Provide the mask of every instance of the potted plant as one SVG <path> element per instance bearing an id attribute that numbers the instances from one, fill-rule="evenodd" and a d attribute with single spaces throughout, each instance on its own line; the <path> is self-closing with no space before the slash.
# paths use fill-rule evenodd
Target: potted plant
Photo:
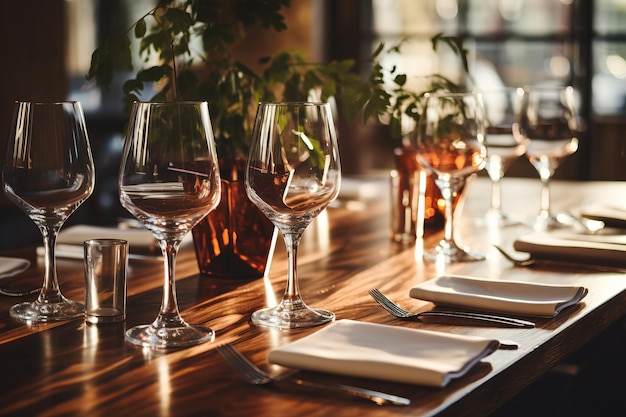
<path id="1" fill-rule="evenodd" d="M 353 70 L 354 62 L 349 60 L 320 64 L 308 62 L 300 53 L 283 51 L 271 57 L 259 57 L 258 62 L 263 70 L 255 71 L 233 57 L 233 50 L 247 35 L 251 29 L 260 26 L 280 32 L 286 28 L 282 9 L 289 6 L 289 0 L 259 0 L 237 1 L 203 0 L 162 0 L 132 25 L 126 33 L 109 38 L 93 52 L 91 65 L 87 78 L 106 88 L 111 84 L 116 71 L 133 71 L 132 54 L 136 53 L 147 61 L 156 55 L 157 63 L 138 70 L 123 85 L 125 108 L 129 110 L 131 104 L 151 89 L 149 100 L 203 100 L 208 101 L 223 182 L 221 204 L 192 230 L 199 267 L 202 273 L 224 277 L 258 277 L 264 274 L 267 259 L 271 254 L 276 233 L 273 225 L 247 198 L 243 183 L 243 172 L 257 105 L 259 101 L 305 101 L 310 98 L 322 102 L 334 95 L 344 114 L 354 115 L 362 102 L 353 98 L 364 94 L 363 84 Z M 130 35 L 139 41 L 139 51 L 132 51 Z"/>

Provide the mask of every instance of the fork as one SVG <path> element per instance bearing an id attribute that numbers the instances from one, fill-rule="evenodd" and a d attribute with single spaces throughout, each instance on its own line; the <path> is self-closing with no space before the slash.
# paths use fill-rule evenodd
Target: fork
<path id="1" fill-rule="evenodd" d="M 563 261 L 548 259 L 538 259 L 530 257 L 525 259 L 518 259 L 514 257 L 499 246 L 497 245 L 493 245 L 503 256 L 517 267 L 530 267 L 551 266 L 556 267 L 577 268 L 599 272 L 615 272 L 622 273 L 626 271 L 624 268 L 587 264 L 571 261 Z"/>
<path id="2" fill-rule="evenodd" d="M 287 376 L 283 378 L 273 377 L 261 370 L 247 359 L 244 355 L 231 345 L 226 343 L 219 345 L 216 349 L 226 362 L 233 368 L 248 382 L 255 385 L 261 385 L 270 384 L 283 381 L 292 383 L 298 385 L 344 393 L 352 396 L 369 400 L 379 405 L 387 404 L 400 405 L 410 405 L 410 400 L 406 398 L 363 388 L 340 384 L 323 383 Z"/>
<path id="3" fill-rule="evenodd" d="M 510 317 L 481 313 L 461 311 L 447 311 L 435 310 L 419 312 L 412 312 L 404 309 L 391 300 L 377 289 L 375 288 L 369 291 L 369 294 L 387 311 L 397 318 L 406 319 L 413 319 L 422 316 L 441 316 L 475 320 L 480 321 L 516 327 L 529 328 L 535 327 L 535 323 L 525 320 Z"/>

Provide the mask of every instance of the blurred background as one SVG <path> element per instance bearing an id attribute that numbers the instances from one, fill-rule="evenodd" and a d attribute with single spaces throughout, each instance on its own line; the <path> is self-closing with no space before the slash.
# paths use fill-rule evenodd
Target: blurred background
<path id="1" fill-rule="evenodd" d="M 554 178 L 582 180 L 626 180 L 626 0 L 292 0 L 290 8 L 283 10 L 288 30 L 280 33 L 260 30 L 239 47 L 237 56 L 252 67 L 259 57 L 285 49 L 301 49 L 310 60 L 320 62 L 351 57 L 357 62 L 356 70 L 362 75 L 369 71 L 369 56 L 381 41 L 389 45 L 408 38 L 402 54 L 388 58 L 419 88 L 420 76 L 439 73 L 453 77 L 460 68 L 456 57 L 451 52 L 432 52 L 430 38 L 440 32 L 461 37 L 470 55 L 470 70 L 480 87 L 511 86 L 549 82 L 569 83 L 576 88 L 578 109 L 583 127 L 580 149 L 562 164 Z M 0 33 L 5 40 L 0 46 L 0 154 L 3 159 L 15 100 L 47 101 L 68 99 L 81 101 L 85 111 L 97 172 L 95 194 L 68 220 L 68 224 L 81 223 L 112 225 L 121 217 L 129 217 L 118 201 L 117 173 L 122 145 L 121 133 L 126 119 L 122 111 L 122 85 L 126 78 L 121 73 L 107 92 L 85 80 L 93 51 L 106 37 L 125 33 L 131 24 L 153 7 L 156 0 L 5 0 L 0 15 Z M 393 168 L 392 145 L 384 125 L 340 122 L 340 144 L 344 174 L 348 176 L 367 176 Z M 1 194 L 0 199 L 0 249 L 39 243 L 42 237 L 31 220 Z M 536 177 L 536 171 L 521 157 L 506 175 Z M 142 65 L 137 56 L 136 69 Z"/>

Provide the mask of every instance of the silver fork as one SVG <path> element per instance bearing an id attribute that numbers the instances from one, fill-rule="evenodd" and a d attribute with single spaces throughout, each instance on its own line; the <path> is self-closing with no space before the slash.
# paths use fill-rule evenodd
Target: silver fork
<path id="1" fill-rule="evenodd" d="M 375 288 L 368 292 L 381 306 L 395 317 L 403 319 L 413 319 L 422 316 L 441 316 L 475 320 L 485 322 L 516 327 L 529 328 L 535 327 L 535 323 L 530 321 L 509 317 L 482 313 L 460 311 L 447 311 L 435 310 L 419 312 L 412 312 L 404 309 L 391 300 L 377 289 Z"/>
<path id="2" fill-rule="evenodd" d="M 538 259 L 534 258 L 518 259 L 514 257 L 499 246 L 497 245 L 493 245 L 503 256 L 517 267 L 538 267 L 545 266 L 549 267 L 576 268 L 592 271 L 601 272 L 613 272 L 622 273 L 626 271 L 625 268 L 614 267 L 588 264 L 571 261 L 563 261 L 548 259 Z"/>
<path id="3" fill-rule="evenodd" d="M 387 404 L 400 405 L 410 405 L 410 399 L 367 389 L 340 384 L 323 383 L 287 376 L 283 378 L 273 377 L 261 370 L 252 363 L 240 352 L 230 344 L 222 344 L 215 348 L 228 364 L 233 368 L 248 382 L 255 385 L 261 385 L 270 384 L 283 381 L 298 385 L 344 393 L 352 396 L 369 400 L 379 405 Z"/>

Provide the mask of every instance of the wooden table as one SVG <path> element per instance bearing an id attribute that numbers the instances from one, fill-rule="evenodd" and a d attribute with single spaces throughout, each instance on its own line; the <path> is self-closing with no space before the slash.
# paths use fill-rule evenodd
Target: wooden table
<path id="1" fill-rule="evenodd" d="M 282 331 L 257 328 L 249 323 L 250 313 L 281 297 L 285 283 L 286 261 L 282 240 L 278 245 L 268 278 L 245 281 L 215 279 L 199 275 L 193 251 L 189 246 L 181 251 L 177 266 L 177 292 L 182 315 L 188 322 L 207 325 L 217 331 L 216 341 L 181 350 L 151 351 L 125 343 L 124 329 L 154 320 L 161 300 L 162 270 L 161 263 L 131 263 L 128 282 L 128 321 L 111 325 L 87 325 L 82 320 L 27 326 L 9 318 L 8 308 L 19 300 L 0 296 L 0 405 L 3 415 L 38 416 L 331 416 L 429 416 L 433 415 L 476 416 L 489 414 L 626 313 L 626 276 L 616 273 L 591 273 L 574 270 L 533 270 L 512 268 L 491 246 L 493 242 L 509 248 L 516 236 L 530 231 L 524 226 L 493 230 L 477 226 L 473 220 L 488 209 L 490 187 L 487 180 L 479 177 L 469 184 L 457 231 L 459 242 L 488 252 L 488 261 L 451 265 L 446 268 L 423 262 L 419 255 L 421 248 L 434 246 L 442 233 L 431 233 L 417 246 L 398 245 L 389 240 L 389 202 L 385 180 L 360 189 L 365 198 L 340 200 L 316 220 L 304 234 L 300 255 L 301 288 L 307 304 L 332 309 L 338 318 L 514 340 L 520 344 L 518 351 L 497 350 L 464 376 L 442 389 L 308 373 L 319 380 L 331 379 L 406 396 L 413 400 L 409 407 L 385 406 L 302 388 L 248 386 L 213 350 L 218 343 L 231 342 L 260 366 L 276 372 L 281 368 L 267 364 L 266 355 L 270 349 L 302 337 L 318 329 Z M 501 279 L 584 285 L 590 289 L 583 303 L 551 319 L 538 319 L 535 329 L 498 328 L 451 321 L 402 322 L 391 317 L 370 298 L 367 291 L 374 286 L 409 308 L 429 310 L 433 304 L 408 298 L 409 287 L 443 272 Z M 554 209 L 573 209 L 607 199 L 626 200 L 626 183 L 593 182 L 581 183 L 553 182 Z M 538 212 L 540 187 L 538 179 L 508 179 L 503 180 L 504 210 L 530 216 Z M 83 300 L 83 266 L 80 260 L 58 259 L 58 272 L 63 293 L 71 299 Z M 8 254 L 30 257 L 34 265 L 19 279 L 40 284 L 43 265 L 31 247 Z"/>

